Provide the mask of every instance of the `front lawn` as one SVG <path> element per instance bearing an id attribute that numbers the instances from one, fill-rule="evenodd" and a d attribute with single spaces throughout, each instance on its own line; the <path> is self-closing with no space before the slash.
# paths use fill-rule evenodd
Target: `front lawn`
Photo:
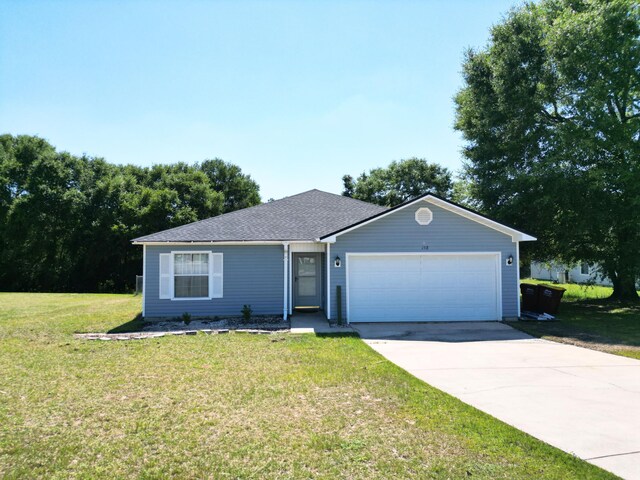
<path id="1" fill-rule="evenodd" d="M 556 316 L 557 321 L 551 322 L 523 321 L 510 323 L 510 325 L 535 336 L 635 358 L 640 359 L 640 305 L 613 303 L 605 299 L 612 293 L 611 287 L 593 286 L 586 286 L 574 284 L 562 284 L 557 286 L 567 289 L 562 300 L 559 312 Z M 527 279 L 524 283 L 549 283 Z"/>
<path id="2" fill-rule="evenodd" d="M 270 335 L 231 334 L 186 336 L 122 342 L 76 340 L 71 335 L 77 331 L 108 331 L 135 319 L 141 299 L 125 295 L 0 294 L 0 478 L 387 478 L 610 478 L 614 476 L 543 443 L 423 383 L 387 361 L 354 336 L 328 337 L 284 334 Z"/>

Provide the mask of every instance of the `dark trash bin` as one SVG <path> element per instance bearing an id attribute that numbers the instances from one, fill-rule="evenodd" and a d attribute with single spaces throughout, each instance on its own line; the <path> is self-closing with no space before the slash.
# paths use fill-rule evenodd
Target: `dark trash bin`
<path id="1" fill-rule="evenodd" d="M 538 307 L 540 312 L 551 314 L 557 314 L 561 300 L 566 289 L 565 288 L 547 285 L 538 285 Z"/>
<path id="2" fill-rule="evenodd" d="M 538 312 L 538 302 L 539 296 L 538 291 L 539 287 L 537 284 L 521 283 L 520 286 L 522 297 L 521 311 L 527 311 Z"/>

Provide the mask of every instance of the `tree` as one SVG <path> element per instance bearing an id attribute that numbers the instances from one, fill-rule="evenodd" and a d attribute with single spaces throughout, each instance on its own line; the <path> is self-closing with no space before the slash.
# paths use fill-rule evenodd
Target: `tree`
<path id="1" fill-rule="evenodd" d="M 227 213 L 231 211 L 256 205 L 260 203 L 259 185 L 248 175 L 243 174 L 241 169 L 237 166 L 217 158 L 210 160 L 206 160 L 199 165 L 199 169 L 208 177 L 213 189 L 218 192 L 222 193 L 224 198 L 223 207 L 223 212 Z"/>
<path id="2" fill-rule="evenodd" d="M 448 198 L 451 194 L 453 185 L 451 173 L 446 168 L 434 163 L 428 163 L 425 159 L 411 158 L 406 160 L 394 161 L 386 168 L 378 168 L 370 170 L 368 174 L 363 172 L 355 181 L 350 175 L 343 175 L 343 195 L 383 206 L 395 206 L 405 201 L 427 193 L 433 193 L 439 196 Z"/>
<path id="3" fill-rule="evenodd" d="M 52 145 L 39 137 L 0 135 L 0 290 L 27 291 L 121 291 L 132 288 L 135 274 L 141 272 L 142 250 L 130 244 L 133 238 L 260 203 L 258 185 L 237 166 L 216 160 L 193 166 L 183 163 L 146 168 L 129 165 L 112 165 L 100 158 L 73 155 L 56 151 Z"/>
<path id="4" fill-rule="evenodd" d="M 634 284 L 640 273 L 640 7 L 636 0 L 543 0 L 511 11 L 504 21 L 492 28 L 489 45 L 485 49 L 467 52 L 463 67 L 465 85 L 456 96 L 456 127 L 465 137 L 466 175 L 483 210 L 492 216 L 535 234 L 540 240 L 532 255 L 540 260 L 555 259 L 569 263 L 584 261 L 600 264 L 614 284 L 612 299 L 639 300 Z"/>

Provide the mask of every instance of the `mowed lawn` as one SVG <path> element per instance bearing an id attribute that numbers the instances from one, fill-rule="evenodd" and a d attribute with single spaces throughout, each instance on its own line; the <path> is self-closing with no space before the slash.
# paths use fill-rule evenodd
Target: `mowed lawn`
<path id="1" fill-rule="evenodd" d="M 560 479 L 615 478 L 610 474 L 547 445 L 476 410 L 414 378 L 376 354 L 355 336 L 321 337 L 310 335 L 254 335 L 237 333 L 172 337 L 133 341 L 89 341 L 73 339 L 73 332 L 107 331 L 134 319 L 139 310 L 141 299 L 126 295 L 0 294 L 0 478 L 410 478 L 551 478 Z"/>
<path id="2" fill-rule="evenodd" d="M 552 340 L 630 357 L 640 359 L 640 304 L 634 305 L 615 303 L 606 300 L 611 294 L 613 288 L 600 286 L 589 286 L 574 284 L 560 284 L 559 286 L 567 289 L 563 297 L 558 314 L 556 315 L 557 321 L 551 322 L 523 321 L 511 323 L 511 325 L 532 335 Z M 551 283 L 527 279 L 525 283 Z"/>

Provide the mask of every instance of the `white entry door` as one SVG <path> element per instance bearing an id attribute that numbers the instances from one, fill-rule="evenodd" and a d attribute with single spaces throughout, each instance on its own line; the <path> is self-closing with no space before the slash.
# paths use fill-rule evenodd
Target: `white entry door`
<path id="1" fill-rule="evenodd" d="M 493 253 L 466 254 L 348 254 L 347 259 L 348 276 L 347 295 L 347 314 L 349 322 L 408 322 L 431 321 L 477 321 L 500 320 L 500 255 Z"/>

